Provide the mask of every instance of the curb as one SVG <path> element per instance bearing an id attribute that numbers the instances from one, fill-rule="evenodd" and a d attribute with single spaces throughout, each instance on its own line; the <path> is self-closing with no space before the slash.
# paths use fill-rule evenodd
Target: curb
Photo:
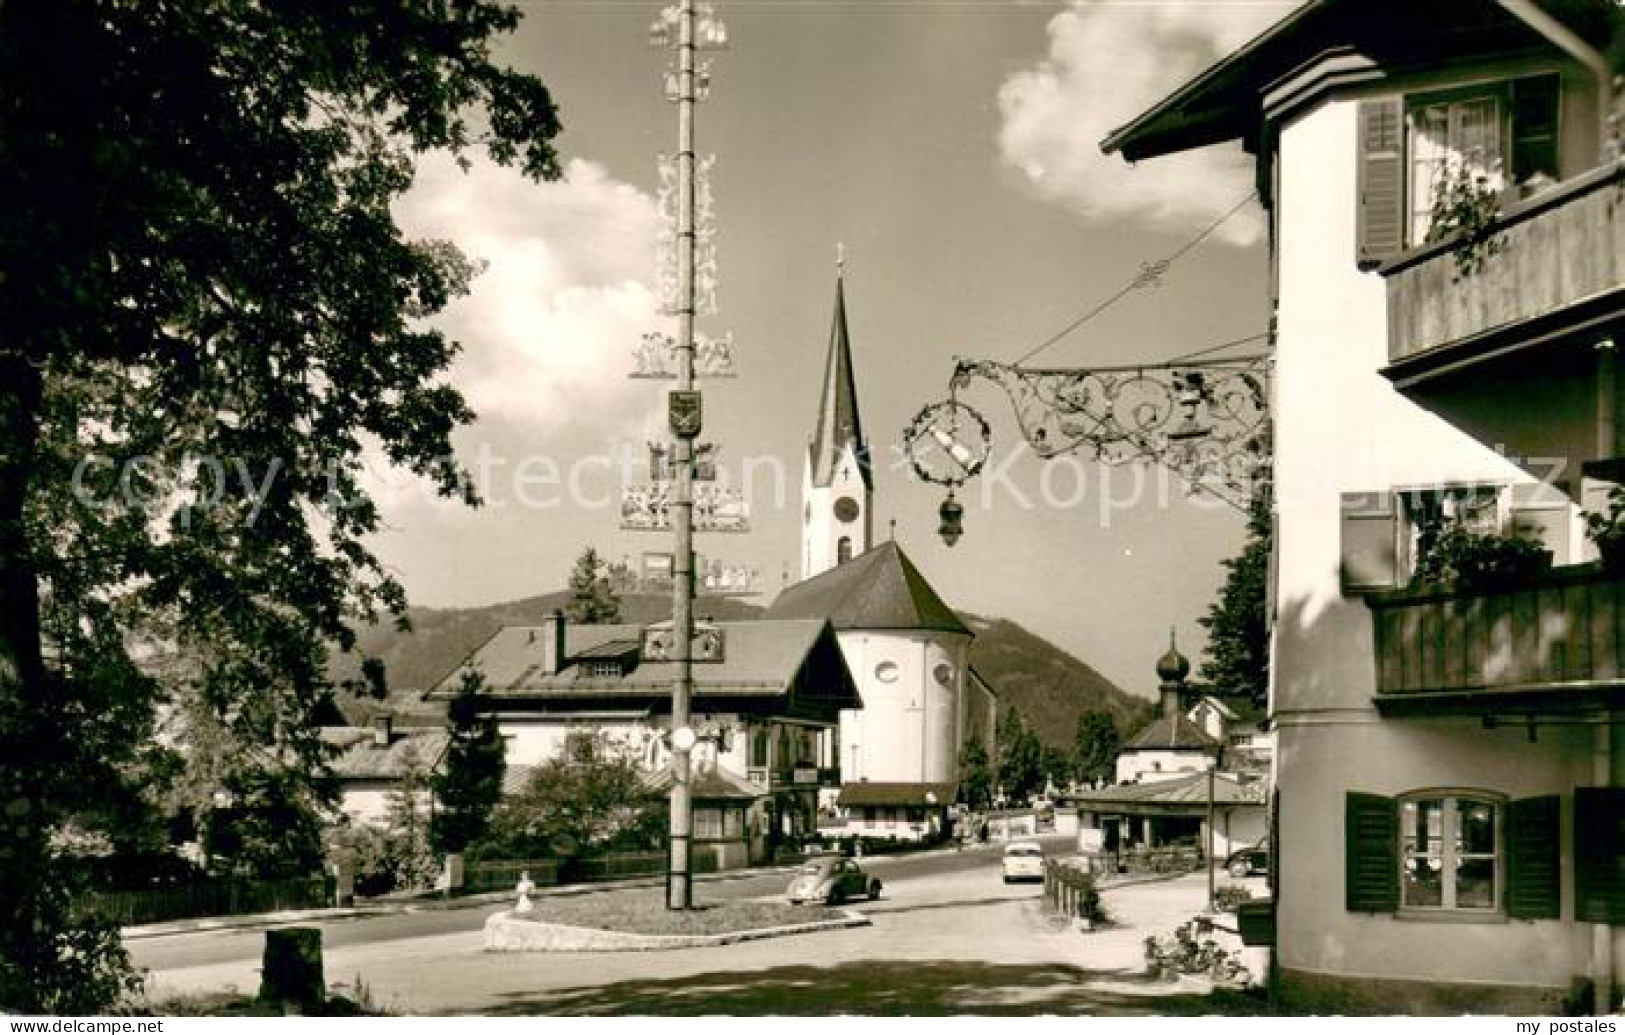
<path id="1" fill-rule="evenodd" d="M 121 931 L 121 939 L 131 941 L 185 934 L 233 930 L 250 931 L 306 922 L 315 922 L 439 911 L 480 908 L 512 901 L 514 894 L 509 891 L 497 891 L 446 899 L 428 897 L 350 907 L 338 907 L 219 917 L 196 918 L 125 927 Z M 657 876 L 537 888 L 531 895 L 536 898 L 585 894 L 597 892 L 662 886 L 664 878 Z M 697 884 L 788 874 L 795 870 L 795 865 L 695 875 Z"/>
<path id="2" fill-rule="evenodd" d="M 485 951 L 495 953 L 553 952 L 640 952 L 723 946 L 743 942 L 832 930 L 869 926 L 873 923 L 867 916 L 843 910 L 843 918 L 708 935 L 650 935 L 515 919 L 511 912 L 495 914 L 484 924 Z"/>

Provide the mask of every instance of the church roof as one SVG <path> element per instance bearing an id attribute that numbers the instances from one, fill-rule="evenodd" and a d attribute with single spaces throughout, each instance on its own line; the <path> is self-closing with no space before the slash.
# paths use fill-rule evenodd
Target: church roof
<path id="1" fill-rule="evenodd" d="M 844 449 L 850 446 L 855 452 L 864 484 L 873 487 L 867 446 L 863 438 L 859 415 L 842 280 L 838 277 L 830 341 L 814 438 L 809 447 L 809 467 L 813 484 L 820 487 L 829 485 L 833 479 L 836 465 Z"/>
<path id="2" fill-rule="evenodd" d="M 887 541 L 841 565 L 785 589 L 762 617 L 772 620 L 827 620 L 837 629 L 899 630 L 923 629 L 970 634 L 970 630 L 963 624 L 894 541 Z"/>
<path id="3" fill-rule="evenodd" d="M 1123 750 L 1197 750 L 1212 751 L 1218 748 L 1219 744 L 1191 721 L 1184 712 L 1176 709 L 1172 714 L 1159 717 L 1148 726 L 1127 745 Z"/>

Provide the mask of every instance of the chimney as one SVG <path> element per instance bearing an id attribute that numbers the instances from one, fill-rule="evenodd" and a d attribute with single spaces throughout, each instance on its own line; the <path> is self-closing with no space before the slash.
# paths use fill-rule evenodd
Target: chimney
<path id="1" fill-rule="evenodd" d="M 372 720 L 373 746 L 379 748 L 388 748 L 392 739 L 392 718 L 389 714 L 375 715 Z"/>
<path id="2" fill-rule="evenodd" d="M 557 675 L 567 664 L 566 636 L 567 620 L 562 610 L 556 610 L 543 620 L 542 650 L 543 654 L 542 670 L 544 675 Z"/>

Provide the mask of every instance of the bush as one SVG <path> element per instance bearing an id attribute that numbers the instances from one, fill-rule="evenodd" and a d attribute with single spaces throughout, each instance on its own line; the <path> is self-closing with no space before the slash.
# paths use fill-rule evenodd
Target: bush
<path id="1" fill-rule="evenodd" d="M 1456 522 L 1451 522 L 1435 533 L 1430 542 L 1425 543 L 1416 567 L 1415 582 L 1451 585 L 1465 591 L 1496 590 L 1525 582 L 1551 565 L 1552 555 L 1540 543 L 1520 537 L 1473 531 Z"/>
<path id="2" fill-rule="evenodd" d="M 1234 912 L 1238 904 L 1252 900 L 1253 895 L 1249 889 L 1240 885 L 1226 885 L 1216 888 L 1214 895 L 1214 908 L 1221 912 Z"/>
<path id="3" fill-rule="evenodd" d="M 1143 944 L 1148 974 L 1170 981 L 1181 974 L 1203 974 L 1220 983 L 1243 985 L 1251 983 L 1251 975 L 1235 955 L 1220 946 L 1211 938 L 1196 939 L 1192 924 L 1188 923 L 1175 929 L 1172 935 L 1160 938 L 1153 936 L 1146 938 Z"/>

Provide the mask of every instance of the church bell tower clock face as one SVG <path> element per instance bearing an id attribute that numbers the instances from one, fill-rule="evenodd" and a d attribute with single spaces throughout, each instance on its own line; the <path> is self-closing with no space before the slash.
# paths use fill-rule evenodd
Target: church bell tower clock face
<path id="1" fill-rule="evenodd" d="M 855 500 L 848 496 L 841 496 L 835 502 L 833 508 L 834 515 L 841 523 L 850 523 L 856 520 L 860 512 L 859 506 Z"/>

